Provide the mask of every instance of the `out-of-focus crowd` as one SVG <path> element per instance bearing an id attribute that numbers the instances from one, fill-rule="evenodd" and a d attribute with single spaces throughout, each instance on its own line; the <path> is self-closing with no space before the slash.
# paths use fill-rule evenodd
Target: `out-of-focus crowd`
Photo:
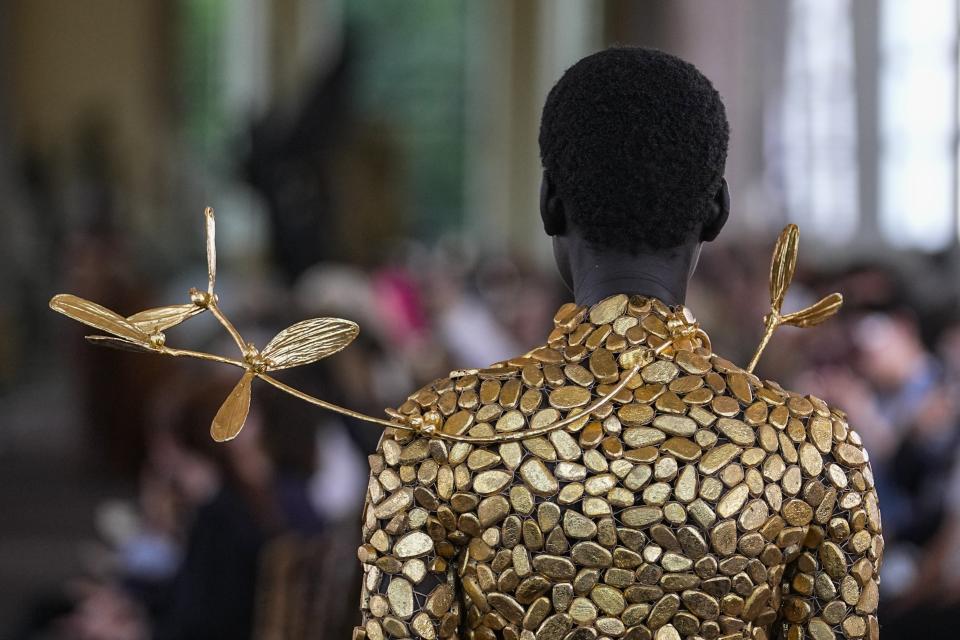
<path id="1" fill-rule="evenodd" d="M 355 620 L 359 576 L 355 551 L 368 455 L 379 437 L 378 429 L 324 413 L 264 386 L 255 387 L 252 417 L 237 440 L 218 446 L 208 436 L 209 421 L 235 381 L 227 370 L 90 349 L 80 343 L 78 330 L 74 355 L 89 441 L 102 446 L 102 463 L 137 473 L 140 490 L 136 503 L 108 502 L 95 514 L 103 542 L 88 571 L 37 610 L 21 638 L 72 638 L 92 640 L 345 637 Z M 786 305 L 798 307 L 831 290 L 843 291 L 847 305 L 838 318 L 813 330 L 781 330 L 757 372 L 845 409 L 870 451 L 883 513 L 886 550 L 882 578 L 884 638 L 898 638 L 922 628 L 930 637 L 942 637 L 960 606 L 960 330 L 953 301 L 920 296 L 909 269 L 866 263 L 837 269 L 801 272 Z M 320 264 L 303 271 L 289 287 L 258 285 L 248 292 L 224 278 L 223 304 L 239 311 L 239 323 L 261 344 L 276 330 L 306 316 L 333 315 L 355 319 L 362 328 L 360 340 L 342 353 L 315 366 L 293 371 L 283 379 L 320 397 L 376 415 L 434 377 L 455 368 L 480 366 L 521 352 L 543 340 L 554 309 L 568 298 L 555 276 L 511 256 L 465 261 L 460 250 L 411 248 L 386 264 L 364 270 L 344 264 Z M 731 241 L 706 249 L 687 302 L 721 354 L 746 363 L 757 341 L 766 304 L 767 250 L 764 243 Z M 215 324 L 196 321 L 198 328 L 170 331 L 170 340 L 219 351 L 231 348 Z M 117 309 L 132 310 L 146 301 L 120 295 L 100 300 Z M 123 288 L 87 281 L 84 290 L 122 293 Z"/>
<path id="2" fill-rule="evenodd" d="M 367 464 L 380 432 L 371 425 L 342 420 L 259 384 L 254 386 L 252 416 L 236 441 L 216 446 L 208 436 L 210 421 L 236 381 L 236 373 L 210 365 L 95 349 L 83 342 L 84 330 L 40 310 L 55 291 L 72 291 L 125 314 L 184 299 L 187 288 L 207 280 L 203 272 L 181 273 L 169 265 L 184 262 L 188 246 L 201 247 L 199 212 L 194 237 L 184 228 L 122 189 L 123 162 L 109 152 L 109 132 L 93 126 L 78 137 L 75 163 L 54 172 L 42 158 L 25 153 L 9 180 L 21 199 L 0 242 L 1 296 L 11 304 L 0 308 L 0 391 L 13 391 L 34 350 L 44 359 L 32 367 L 65 382 L 83 468 L 136 480 L 136 500 L 106 500 L 88 515 L 101 538 L 94 552 L 84 554 L 84 572 L 53 592 L 32 594 L 17 640 L 174 640 L 343 638 L 358 618 L 359 568 L 356 551 Z M 262 219 L 250 224 L 270 238 L 270 245 L 225 252 L 217 285 L 222 304 L 247 338 L 262 346 L 280 329 L 304 318 L 327 315 L 349 318 L 362 326 L 358 341 L 331 359 L 283 373 L 282 380 L 324 399 L 377 416 L 434 377 L 508 358 L 544 341 L 555 309 L 569 298 L 552 269 L 518 253 L 478 255 L 478 248 L 450 238 L 428 245 L 402 240 L 404 203 L 386 135 L 367 122 L 354 122 L 335 73 L 312 90 L 302 113 L 280 128 L 269 117 L 249 130 L 248 155 L 231 164 L 224 188 L 256 190 Z M 757 372 L 803 393 L 814 393 L 846 411 L 870 452 L 883 514 L 886 546 L 880 615 L 885 640 L 921 634 L 952 639 L 952 621 L 960 611 L 960 314 L 950 265 L 936 258 L 872 251 L 864 262 L 802 245 L 801 268 L 784 309 L 799 308 L 834 290 L 844 293 L 846 306 L 838 317 L 813 330 L 781 329 Z M 719 354 L 746 364 L 758 340 L 767 306 L 768 259 L 775 231 L 750 233 L 733 227 L 705 250 L 687 300 Z M 211 319 L 202 315 L 167 333 L 169 344 L 228 354 L 234 346 Z M 131 218 L 177 242 L 152 242 Z"/>

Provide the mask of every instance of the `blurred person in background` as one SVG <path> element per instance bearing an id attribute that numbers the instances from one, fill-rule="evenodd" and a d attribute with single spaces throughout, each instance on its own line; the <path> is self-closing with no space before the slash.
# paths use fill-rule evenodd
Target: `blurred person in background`
<path id="1" fill-rule="evenodd" d="M 310 480 L 316 469 L 313 425 L 296 412 L 298 404 L 276 401 L 279 394 L 261 394 L 241 435 L 226 445 L 215 444 L 207 435 L 209 418 L 231 386 L 217 382 L 194 385 L 184 393 L 168 429 L 158 431 L 150 440 L 149 459 L 143 473 L 140 530 L 122 543 L 114 578 L 98 582 L 81 582 L 72 591 L 80 597 L 74 612 L 54 625 L 67 640 L 234 640 L 275 636 L 278 627 L 299 626 L 299 634 L 286 633 L 288 638 L 306 637 L 314 629 L 350 625 L 341 612 L 328 606 L 330 592 L 343 584 L 321 582 L 321 577 L 338 575 L 336 571 L 319 571 L 317 557 L 323 557 L 325 526 L 310 498 Z M 260 426 L 268 419 L 273 428 L 267 433 Z"/>

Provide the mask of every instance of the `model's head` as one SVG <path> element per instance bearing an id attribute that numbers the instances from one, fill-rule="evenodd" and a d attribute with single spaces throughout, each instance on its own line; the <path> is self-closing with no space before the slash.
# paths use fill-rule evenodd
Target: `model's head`
<path id="1" fill-rule="evenodd" d="M 724 105 L 710 81 L 691 64 L 658 50 L 618 46 L 585 57 L 567 70 L 549 93 L 543 110 L 539 138 L 544 173 L 541 212 L 548 235 L 586 243 L 598 250 L 611 250 L 632 255 L 645 251 L 661 251 L 714 239 L 725 221 L 729 209 L 724 173 L 729 131 Z"/>

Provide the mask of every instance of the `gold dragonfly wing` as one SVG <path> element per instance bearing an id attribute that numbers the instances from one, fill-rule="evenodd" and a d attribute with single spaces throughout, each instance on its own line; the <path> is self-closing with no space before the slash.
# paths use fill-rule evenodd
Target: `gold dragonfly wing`
<path id="1" fill-rule="evenodd" d="M 215 217 L 213 208 L 207 207 L 204 212 L 206 224 L 206 248 L 208 276 L 208 293 L 213 295 L 216 277 L 216 257 L 215 234 Z"/>
<path id="2" fill-rule="evenodd" d="M 802 310 L 786 315 L 782 317 L 782 323 L 797 327 L 809 327 L 817 325 L 835 315 L 839 310 L 843 302 L 842 294 L 834 293 L 823 298 L 813 305 Z"/>
<path id="3" fill-rule="evenodd" d="M 797 225 L 791 224 L 785 227 L 778 238 L 771 262 L 770 285 L 771 306 L 779 312 L 790 284 L 794 275 L 797 260 L 799 237 L 799 231 Z"/>
<path id="4" fill-rule="evenodd" d="M 164 331 L 179 324 L 189 318 L 202 312 L 204 308 L 194 304 L 187 304 L 166 306 L 148 309 L 137 313 L 126 318 L 128 322 L 147 334 L 157 331 Z"/>
<path id="5" fill-rule="evenodd" d="M 70 294 L 59 294 L 52 298 L 49 305 L 52 309 L 82 323 L 136 344 L 149 347 L 149 336 L 134 325 L 118 314 L 98 304 Z"/>
<path id="6" fill-rule="evenodd" d="M 89 335 L 84 337 L 88 342 L 96 346 L 102 346 L 120 350 L 138 353 L 156 353 L 156 351 L 142 345 L 111 336 L 95 335 Z"/>
<path id="7" fill-rule="evenodd" d="M 217 442 L 223 442 L 231 440 L 237 436 L 241 430 L 249 412 L 251 397 L 251 385 L 254 375 L 251 371 L 246 371 L 240 380 L 222 404 L 211 424 L 211 437 Z"/>
<path id="8" fill-rule="evenodd" d="M 351 343 L 360 332 L 357 324 L 347 320 L 335 318 L 315 318 L 296 323 L 280 332 L 264 347 L 261 354 L 269 363 L 269 370 L 283 369 L 312 363 L 339 351 Z"/>

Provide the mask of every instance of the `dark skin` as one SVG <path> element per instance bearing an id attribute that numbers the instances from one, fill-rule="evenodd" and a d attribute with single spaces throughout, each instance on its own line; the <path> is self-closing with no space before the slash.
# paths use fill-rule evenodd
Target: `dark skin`
<path id="1" fill-rule="evenodd" d="M 679 246 L 667 249 L 655 249 L 639 246 L 636 254 L 595 246 L 586 241 L 573 220 L 573 205 L 563 199 L 549 173 L 545 171 L 541 182 L 540 209 L 545 232 L 552 237 L 556 262 L 564 283 L 571 290 L 578 305 L 590 306 L 609 296 L 621 293 L 657 298 L 669 306 L 684 304 L 689 280 L 696 266 L 702 244 L 716 239 L 729 215 L 729 192 L 725 178 L 711 203 L 711 214 L 706 222 L 697 227 L 686 242 Z"/>

